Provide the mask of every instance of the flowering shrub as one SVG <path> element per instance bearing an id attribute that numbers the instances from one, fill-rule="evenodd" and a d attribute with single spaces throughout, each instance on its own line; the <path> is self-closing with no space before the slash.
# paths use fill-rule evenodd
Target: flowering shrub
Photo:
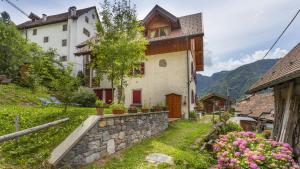
<path id="1" fill-rule="evenodd" d="M 292 158 L 292 149 L 289 144 L 284 143 L 280 143 L 275 141 L 256 137 L 256 134 L 251 132 L 232 132 L 225 135 L 221 135 L 216 141 L 214 148 L 214 152 L 216 152 L 218 160 L 218 168 L 237 169 L 271 169 L 275 168 L 282 169 L 300 169 L 300 167 L 296 164 Z"/>

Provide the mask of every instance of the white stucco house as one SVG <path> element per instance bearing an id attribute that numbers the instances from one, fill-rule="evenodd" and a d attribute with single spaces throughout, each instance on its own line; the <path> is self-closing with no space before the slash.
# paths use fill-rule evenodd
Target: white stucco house
<path id="1" fill-rule="evenodd" d="M 51 48 L 56 49 L 61 61 L 65 63 L 73 63 L 73 72 L 75 76 L 79 71 L 83 71 L 83 59 L 79 57 L 75 57 L 74 52 L 76 52 L 76 46 L 79 44 L 96 35 L 96 22 L 99 21 L 98 13 L 95 7 L 91 7 L 77 10 L 75 6 L 73 6 L 68 9 L 68 11 L 63 13 L 48 16 L 45 14 L 41 17 L 31 13 L 29 17 L 31 20 L 18 25 L 18 29 L 22 32 L 23 36 L 30 41 L 36 43 L 44 49 L 47 50 Z"/>
<path id="2" fill-rule="evenodd" d="M 196 71 L 203 71 L 203 38 L 204 34 L 202 24 L 202 14 L 200 13 L 179 17 L 175 16 L 159 6 L 157 4 L 141 22 L 145 28 L 145 35 L 149 42 L 146 52 L 147 60 L 141 64 L 140 70 L 136 71 L 142 76 L 135 78 L 128 78 L 128 84 L 125 88 L 125 104 L 127 107 L 134 106 L 141 106 L 145 104 L 152 106 L 158 104 L 165 104 L 169 109 L 169 118 L 188 118 L 189 112 L 194 110 L 196 103 Z M 109 81 L 105 78 L 101 81 L 99 86 L 95 86 L 91 81 L 87 82 L 88 86 L 93 88 L 99 98 L 104 100 L 109 104 L 117 97 L 112 95 L 112 89 Z M 84 57 L 87 62 L 91 58 L 91 53 L 84 43 L 78 46 L 78 51 L 75 55 L 80 55 Z M 94 72 L 87 68 L 85 71 L 89 81 Z"/>

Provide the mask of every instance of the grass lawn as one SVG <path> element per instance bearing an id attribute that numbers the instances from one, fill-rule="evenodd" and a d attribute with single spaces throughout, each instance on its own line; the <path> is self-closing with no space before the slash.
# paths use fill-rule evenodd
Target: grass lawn
<path id="1" fill-rule="evenodd" d="M 62 141 L 90 115 L 96 115 L 96 109 L 94 108 L 69 107 L 67 113 L 63 113 L 63 108 L 58 106 L 42 106 L 38 99 L 40 97 L 48 98 L 49 96 L 46 91 L 34 91 L 11 84 L 12 85 L 0 85 L 0 135 L 3 135 L 15 132 L 15 125 L 14 121 L 17 115 L 20 117 L 20 128 L 25 129 L 57 120 L 68 117 L 70 118 L 70 120 L 62 124 L 39 131 L 39 132 L 20 137 L 18 140 L 7 141 L 3 143 L 0 143 L 0 169 L 5 168 L 45 168 L 44 163 L 53 149 Z"/>
<path id="2" fill-rule="evenodd" d="M 190 148 L 197 138 L 201 137 L 207 133 L 212 126 L 211 121 L 209 117 L 206 117 L 201 120 L 197 122 L 194 122 L 183 120 L 178 121 L 170 125 L 168 129 L 161 134 L 160 136 L 142 141 L 142 142 L 135 145 L 114 156 L 106 161 L 105 164 L 99 164 L 103 162 L 96 163 L 86 166 L 85 169 L 96 169 L 100 168 L 107 169 L 141 169 L 154 168 L 154 166 L 149 165 L 145 160 L 146 156 L 151 153 L 163 153 L 174 157 L 175 164 L 174 166 L 162 165 L 158 166 L 158 168 L 174 168 L 178 169 L 191 168 L 202 168 L 204 169 L 209 168 L 214 161 L 211 156 L 211 155 L 205 152 L 199 152 L 198 150 L 194 150 Z"/>

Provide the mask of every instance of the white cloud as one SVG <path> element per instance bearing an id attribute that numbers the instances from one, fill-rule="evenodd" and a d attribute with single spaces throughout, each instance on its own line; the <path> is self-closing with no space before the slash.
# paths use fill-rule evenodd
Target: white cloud
<path id="1" fill-rule="evenodd" d="M 221 62 L 222 61 L 212 64 L 211 66 L 207 65 L 205 67 L 206 71 L 202 74 L 209 75 L 210 75 L 216 72 L 222 71 L 225 70 L 232 70 L 246 64 L 248 64 L 256 61 L 262 59 L 265 54 L 266 54 L 267 50 L 258 50 L 251 54 L 248 54 L 244 56 L 240 57 L 240 59 L 231 59 Z M 271 52 L 267 55 L 266 59 L 275 59 L 280 58 L 287 54 L 288 52 L 287 50 L 278 48 Z"/>

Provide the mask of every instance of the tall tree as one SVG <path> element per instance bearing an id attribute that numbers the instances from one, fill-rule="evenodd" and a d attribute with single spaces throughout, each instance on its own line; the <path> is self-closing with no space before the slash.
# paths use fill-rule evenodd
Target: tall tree
<path id="1" fill-rule="evenodd" d="M 114 90 L 116 83 L 118 86 L 118 100 L 119 102 L 124 98 L 123 89 L 127 82 L 126 79 L 130 71 L 146 59 L 145 54 L 146 46 L 148 42 L 143 36 L 144 32 L 143 31 L 144 29 L 141 25 L 136 16 L 136 9 L 135 5 L 131 5 L 129 1 L 125 0 L 114 1 L 112 5 L 108 0 L 104 0 L 104 2 L 101 7 L 102 7 L 102 11 L 100 13 L 101 17 L 101 21 L 97 25 L 99 40 L 93 47 L 93 54 L 95 55 L 94 64 L 93 64 L 97 71 L 98 75 L 102 77 L 104 75 L 111 81 L 111 85 Z"/>
<path id="2" fill-rule="evenodd" d="M 10 15 L 5 11 L 4 11 L 0 13 L 1 14 L 0 19 L 2 21 L 6 23 L 10 23 Z"/>

